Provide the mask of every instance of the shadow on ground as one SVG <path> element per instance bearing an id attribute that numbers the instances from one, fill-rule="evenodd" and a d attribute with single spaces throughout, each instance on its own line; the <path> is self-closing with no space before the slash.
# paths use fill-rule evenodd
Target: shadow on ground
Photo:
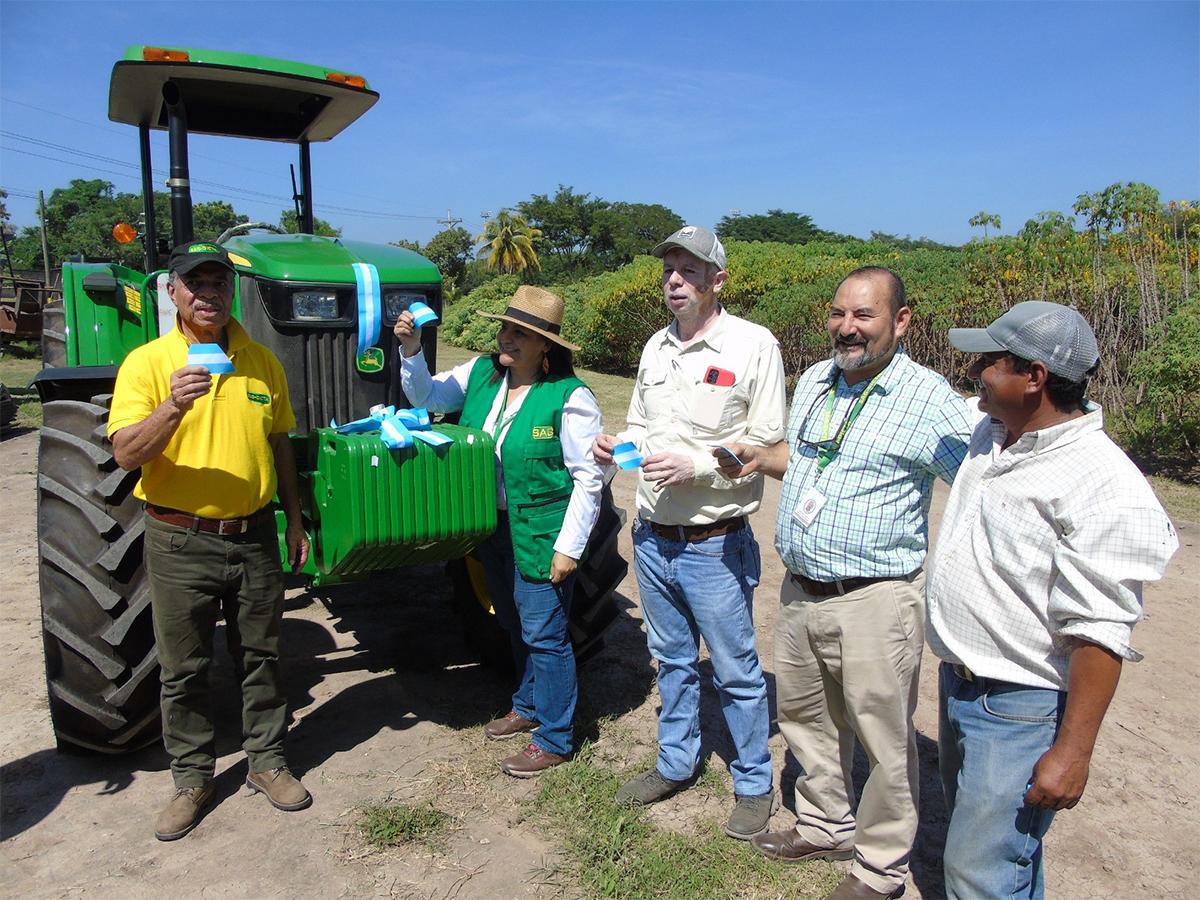
<path id="1" fill-rule="evenodd" d="M 289 709 L 294 719 L 287 743 L 288 762 L 298 775 L 319 767 L 336 754 L 363 745 L 384 729 L 405 730 L 424 720 L 456 729 L 473 728 L 508 710 L 512 678 L 483 665 L 463 633 L 464 624 L 450 600 L 450 585 L 440 566 L 425 566 L 357 583 L 310 590 L 289 598 L 282 633 L 284 673 Z M 51 815 L 68 792 L 98 783 L 97 794 L 113 794 L 128 788 L 141 774 L 165 772 L 170 760 L 158 743 L 130 755 L 110 756 L 43 749 L 3 766 L 0 794 L 0 838 L 14 837 Z M 654 683 L 644 638 L 628 611 L 634 604 L 618 594 L 622 613 L 606 634 L 611 646 L 580 667 L 579 734 L 595 738 L 597 720 L 618 716 L 642 704 Z M 211 673 L 218 758 L 240 752 L 242 730 L 240 692 L 221 626 L 217 628 Z M 237 793 L 248 771 L 244 758 L 217 775 L 218 801 Z M 316 688 L 326 680 L 347 673 L 360 673 L 351 685 L 328 697 Z"/>

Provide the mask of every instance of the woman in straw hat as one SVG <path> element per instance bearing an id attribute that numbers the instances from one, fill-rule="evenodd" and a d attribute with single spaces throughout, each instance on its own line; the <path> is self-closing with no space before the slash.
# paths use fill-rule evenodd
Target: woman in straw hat
<path id="1" fill-rule="evenodd" d="M 393 330 L 402 348 L 402 387 L 409 400 L 434 412 L 461 412 L 461 423 L 486 431 L 495 438 L 499 517 L 497 530 L 474 552 L 485 568 L 497 618 L 509 633 L 519 680 L 509 713 L 484 727 L 488 739 L 510 739 L 534 732 L 526 749 L 501 761 L 502 770 L 516 777 L 531 777 L 564 761 L 573 749 L 573 721 L 577 692 L 574 656 L 568 633 L 568 616 L 575 570 L 599 513 L 604 472 L 591 456 L 591 443 L 601 430 L 601 414 L 593 394 L 574 373 L 571 352 L 580 348 L 562 339 L 563 300 L 535 286 L 520 286 L 502 315 L 478 313 L 501 322 L 497 351 L 431 377 L 422 355 L 420 333 L 408 311 L 401 313 Z"/>

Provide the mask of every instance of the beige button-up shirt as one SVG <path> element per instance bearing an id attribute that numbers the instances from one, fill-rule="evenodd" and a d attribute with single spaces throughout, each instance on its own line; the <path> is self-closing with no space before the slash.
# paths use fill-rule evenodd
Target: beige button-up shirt
<path id="1" fill-rule="evenodd" d="M 786 408 L 783 364 L 777 341 L 767 329 L 720 310 L 718 321 L 706 334 L 684 345 L 674 322 L 654 335 L 644 347 L 627 418 L 627 429 L 617 436 L 618 441 L 633 441 L 645 458 L 660 452 L 683 453 L 692 459 L 696 473 L 692 483 L 656 490 L 639 469 L 637 504 L 640 516 L 665 525 L 698 525 L 755 512 L 761 502 L 763 487 L 760 475 L 731 480 L 721 475 L 711 451 L 715 446 L 744 443 L 766 446 L 783 440 Z"/>

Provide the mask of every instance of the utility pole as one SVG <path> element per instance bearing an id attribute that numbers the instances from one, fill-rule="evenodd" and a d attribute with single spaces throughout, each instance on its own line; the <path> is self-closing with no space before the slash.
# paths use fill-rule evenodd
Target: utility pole
<path id="1" fill-rule="evenodd" d="M 48 287 L 50 284 L 50 271 L 47 240 L 45 204 L 43 191 L 39 189 L 38 194 L 41 242 L 44 270 L 44 286 Z"/>
<path id="2" fill-rule="evenodd" d="M 437 220 L 440 224 L 444 224 L 449 228 L 464 222 L 461 217 L 453 217 L 450 209 L 448 208 L 446 218 Z"/>

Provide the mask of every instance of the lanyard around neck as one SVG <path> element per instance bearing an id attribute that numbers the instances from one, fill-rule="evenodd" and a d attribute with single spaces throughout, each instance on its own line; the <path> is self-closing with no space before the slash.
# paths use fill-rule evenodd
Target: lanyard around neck
<path id="1" fill-rule="evenodd" d="M 822 432 L 821 445 L 818 449 L 818 472 L 823 471 L 837 454 L 847 434 L 864 407 L 870 395 L 883 375 L 882 371 L 873 377 L 853 404 L 849 412 L 842 422 L 836 434 L 831 441 L 830 430 L 836 399 L 836 379 L 827 391 L 827 397 Z"/>
<path id="2" fill-rule="evenodd" d="M 520 406 L 506 415 L 508 395 L 510 390 L 507 375 L 501 389 L 501 401 L 491 433 L 497 445 L 503 440 L 502 436 L 506 431 L 520 411 Z M 527 388 L 525 394 L 529 393 Z"/>

